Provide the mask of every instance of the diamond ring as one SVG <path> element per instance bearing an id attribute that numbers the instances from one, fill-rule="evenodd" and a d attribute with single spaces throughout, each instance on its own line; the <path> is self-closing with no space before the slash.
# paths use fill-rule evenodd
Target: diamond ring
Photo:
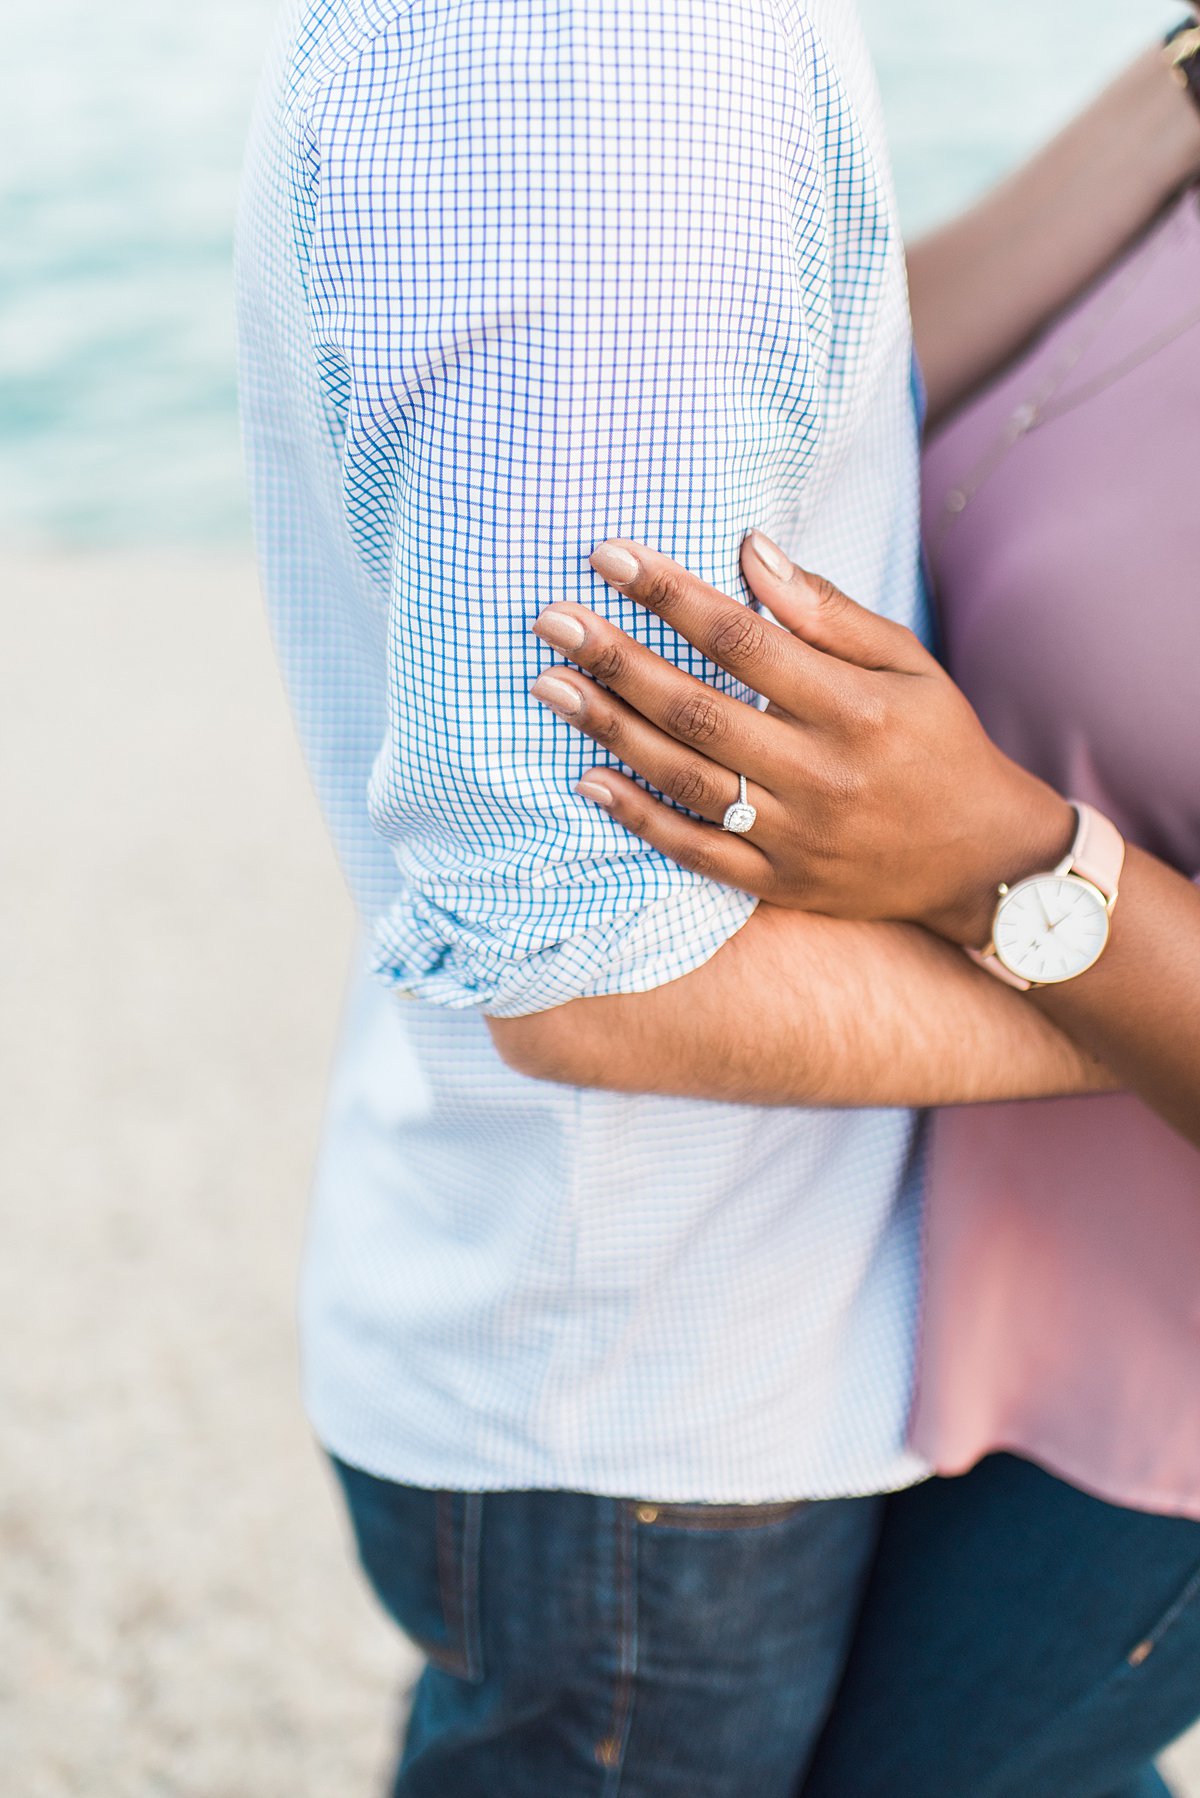
<path id="1" fill-rule="evenodd" d="M 756 821 L 757 815 L 756 808 L 748 802 L 746 776 L 740 775 L 738 799 L 727 808 L 723 820 L 723 828 L 733 834 L 744 835 L 752 829 Z"/>

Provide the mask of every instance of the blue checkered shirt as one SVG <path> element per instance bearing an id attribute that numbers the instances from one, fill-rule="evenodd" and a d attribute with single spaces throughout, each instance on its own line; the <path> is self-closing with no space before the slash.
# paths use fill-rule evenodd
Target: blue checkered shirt
<path id="1" fill-rule="evenodd" d="M 545 653 L 528 628 L 550 599 L 584 600 L 717 685 L 727 678 L 590 573 L 589 550 L 617 533 L 657 545 L 724 590 L 738 593 L 738 543 L 756 525 L 882 612 L 924 628 L 917 531 L 917 434 L 903 260 L 876 91 L 853 7 L 841 0 L 306 0 L 285 13 L 256 114 L 239 223 L 238 279 L 245 434 L 264 584 L 301 742 L 364 924 L 366 947 L 347 1015 L 318 1170 L 303 1297 L 306 1395 L 319 1435 L 346 1460 L 393 1479 L 445 1488 L 563 1487 L 670 1500 L 750 1501 L 883 1490 L 920 1471 L 903 1446 L 913 1347 L 917 1206 L 913 1119 L 903 1112 L 789 1112 L 558 1089 L 510 1073 L 494 1054 L 483 1016 L 525 1014 L 589 994 L 644 991 L 696 969 L 746 921 L 754 902 L 668 864 L 570 791 L 596 752 L 527 697 Z"/>

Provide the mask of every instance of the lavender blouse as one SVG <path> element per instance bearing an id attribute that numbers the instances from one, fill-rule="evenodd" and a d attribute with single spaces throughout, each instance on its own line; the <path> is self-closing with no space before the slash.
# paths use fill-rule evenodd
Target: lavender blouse
<path id="1" fill-rule="evenodd" d="M 1038 346 L 940 433 L 927 451 L 925 520 L 951 668 L 997 743 L 1064 793 L 1094 803 L 1132 840 L 1194 878 L 1200 870 L 1200 205 L 1189 195 Z M 1200 1518 L 1200 1155 L 1134 1098 L 1115 1096 L 944 1111 L 933 1120 L 923 1338 L 913 1440 L 942 1472 L 961 1472 L 993 1448 L 1015 1449 L 1099 1496 L 1127 1505 Z M 1043 421 L 1016 437 L 1011 421 L 1033 405 Z"/>

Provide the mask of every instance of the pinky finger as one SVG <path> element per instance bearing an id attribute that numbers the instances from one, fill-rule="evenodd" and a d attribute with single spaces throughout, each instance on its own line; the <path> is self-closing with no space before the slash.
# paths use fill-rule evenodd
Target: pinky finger
<path id="1" fill-rule="evenodd" d="M 588 773 L 577 784 L 574 792 L 598 805 L 633 834 L 680 865 L 719 884 L 740 889 L 759 898 L 766 897 L 772 878 L 771 864 L 764 853 L 741 836 L 711 824 L 699 822 L 607 766 Z"/>

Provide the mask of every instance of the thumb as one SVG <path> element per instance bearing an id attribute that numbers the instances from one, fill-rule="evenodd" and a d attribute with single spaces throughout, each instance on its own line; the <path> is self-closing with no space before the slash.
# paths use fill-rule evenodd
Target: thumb
<path id="1" fill-rule="evenodd" d="M 759 531 L 753 529 L 743 541 L 741 563 L 743 573 L 755 597 L 765 604 L 786 629 L 813 647 L 863 668 L 918 672 L 930 658 L 911 631 L 860 606 L 824 577 L 808 573 L 790 560 L 781 548 Z"/>

